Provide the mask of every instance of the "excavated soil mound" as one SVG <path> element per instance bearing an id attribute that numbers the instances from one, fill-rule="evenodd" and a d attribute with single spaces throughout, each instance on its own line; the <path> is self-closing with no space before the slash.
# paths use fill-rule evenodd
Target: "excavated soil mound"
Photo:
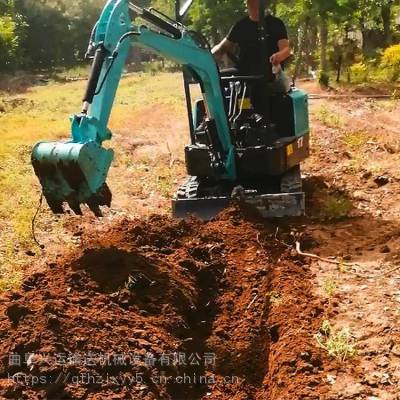
<path id="1" fill-rule="evenodd" d="M 145 221 L 125 219 L 107 228 L 82 236 L 82 249 L 53 262 L 47 262 L 46 269 L 26 278 L 20 290 L 3 295 L 0 302 L 0 398 L 27 399 L 244 399 L 321 399 L 324 395 L 324 358 L 313 337 L 329 309 L 312 296 L 309 265 L 297 257 L 289 247 L 277 239 L 274 228 L 245 221 L 235 209 L 227 210 L 218 220 L 207 223 L 196 221 L 174 221 L 166 217 L 154 216 Z"/>

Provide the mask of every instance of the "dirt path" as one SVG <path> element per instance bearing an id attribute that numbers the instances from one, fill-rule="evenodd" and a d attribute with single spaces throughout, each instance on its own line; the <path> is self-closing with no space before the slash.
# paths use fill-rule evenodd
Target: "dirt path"
<path id="1" fill-rule="evenodd" d="M 354 268 L 313 261 L 312 270 L 316 275 L 314 293 L 338 305 L 337 315 L 329 321 L 335 331 L 348 330 L 357 350 L 357 355 L 351 363 L 344 362 L 340 368 L 329 376 L 330 389 L 329 399 L 399 399 L 400 385 L 400 324 L 399 288 L 400 278 L 399 252 L 400 248 L 399 233 L 399 196 L 400 192 L 398 163 L 400 114 L 398 101 L 378 101 L 361 99 L 348 102 L 326 101 L 313 103 L 315 153 L 305 166 L 309 179 L 309 211 L 317 219 L 308 221 L 304 233 L 311 238 L 311 251 L 323 257 L 336 257 L 339 261 L 355 263 Z"/>
<path id="2" fill-rule="evenodd" d="M 49 399 L 217 399 L 251 400 L 339 399 L 400 400 L 400 274 L 399 173 L 397 163 L 400 144 L 399 102 L 391 100 L 341 99 L 317 99 L 311 101 L 313 136 L 313 154 L 303 167 L 309 215 L 300 220 L 262 222 L 253 220 L 235 209 L 228 210 L 217 220 L 206 224 L 194 221 L 178 222 L 162 216 L 143 218 L 152 212 L 165 213 L 169 205 L 168 194 L 184 172 L 179 151 L 185 126 L 172 124 L 167 106 L 136 116 L 116 132 L 115 141 L 122 150 L 111 177 L 111 184 L 116 192 L 115 206 L 102 221 L 96 221 L 87 215 L 82 219 L 70 216 L 61 220 L 70 251 L 46 241 L 47 255 L 26 278 L 20 290 L 5 294 L 0 301 L 0 395 L 6 398 Z M 153 114 L 160 118 L 166 135 L 161 139 L 148 117 Z M 296 242 L 306 251 L 325 259 L 334 260 L 336 264 L 296 254 Z M 134 141 L 128 135 L 131 123 L 139 128 Z M 125 215 L 140 214 L 136 220 Z"/>

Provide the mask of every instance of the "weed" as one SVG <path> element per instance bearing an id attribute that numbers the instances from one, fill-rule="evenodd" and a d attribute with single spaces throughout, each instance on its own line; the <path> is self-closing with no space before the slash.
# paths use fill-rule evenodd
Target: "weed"
<path id="1" fill-rule="evenodd" d="M 280 293 L 272 291 L 266 294 L 266 297 L 268 297 L 271 304 L 277 306 L 281 305 L 283 303 L 283 299 Z"/>
<path id="2" fill-rule="evenodd" d="M 170 170 L 165 170 L 160 173 L 157 178 L 157 188 L 160 193 L 166 198 L 167 198 L 171 197 L 171 194 L 174 187 L 174 182 L 175 178 L 172 174 Z"/>
<path id="3" fill-rule="evenodd" d="M 322 123 L 328 127 L 333 128 L 339 129 L 339 128 L 343 127 L 344 123 L 342 118 L 337 114 L 329 110 L 327 106 L 325 105 L 321 105 L 316 111 L 316 116 Z"/>
<path id="4" fill-rule="evenodd" d="M 344 172 L 351 174 L 356 174 L 363 170 L 365 167 L 365 159 L 361 156 L 355 152 L 354 153 L 353 158 L 347 162 L 347 164 L 344 168 Z"/>
<path id="5" fill-rule="evenodd" d="M 337 285 L 336 281 L 331 278 L 328 278 L 324 281 L 323 286 L 324 292 L 330 297 L 334 295 L 337 291 Z"/>
<path id="6" fill-rule="evenodd" d="M 348 198 L 338 194 L 336 195 L 327 195 L 322 204 L 323 214 L 327 217 L 331 219 L 338 219 L 342 218 L 347 217 L 353 208 L 353 204 Z"/>
<path id="7" fill-rule="evenodd" d="M 334 357 L 343 362 L 344 361 L 353 358 L 357 356 L 357 351 L 351 334 L 348 329 L 343 329 L 336 333 L 335 334 L 328 320 L 324 320 L 322 324 L 320 331 L 314 336 L 319 346 L 325 350 L 326 350 L 330 357 Z"/>
<path id="8" fill-rule="evenodd" d="M 332 328 L 331 330 L 331 326 L 328 320 L 324 320 L 322 323 L 320 331 L 325 335 L 330 335 Z"/>
<path id="9" fill-rule="evenodd" d="M 342 273 L 346 273 L 348 272 L 348 268 L 343 262 L 343 260 L 339 260 L 340 262 L 337 267 L 339 272 Z"/>
<path id="10" fill-rule="evenodd" d="M 380 165 L 377 163 L 371 162 L 368 167 L 368 171 L 372 173 L 374 175 L 378 175 L 383 173 L 384 172 L 384 168 Z"/>

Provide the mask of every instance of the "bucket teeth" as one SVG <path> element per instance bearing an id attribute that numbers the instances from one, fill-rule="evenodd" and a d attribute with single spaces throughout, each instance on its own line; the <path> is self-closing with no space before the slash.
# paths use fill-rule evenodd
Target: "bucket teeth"
<path id="1" fill-rule="evenodd" d="M 88 205 L 90 209 L 94 214 L 97 217 L 102 217 L 103 215 L 103 214 L 99 206 L 99 205 L 94 204 L 90 203 L 88 203 Z"/>
<path id="2" fill-rule="evenodd" d="M 103 215 L 102 210 L 101 212 L 100 206 L 105 206 L 110 207 L 111 205 L 112 198 L 112 194 L 107 184 L 104 184 L 102 187 L 87 203 L 92 212 L 98 217 L 102 217 Z"/>
<path id="3" fill-rule="evenodd" d="M 64 212 L 64 210 L 62 204 L 63 203 L 57 202 L 52 201 L 47 198 L 46 199 L 48 204 L 51 210 L 54 214 L 63 214 Z"/>
<path id="4" fill-rule="evenodd" d="M 105 180 L 113 158 L 113 151 L 102 147 L 99 143 L 92 141 L 79 143 L 73 142 L 41 142 L 34 146 L 32 153 L 32 164 L 42 186 L 44 195 L 52 211 L 59 214 L 64 212 L 64 203 L 69 204 L 69 209 L 78 215 L 82 215 L 81 204 L 87 204 L 97 217 L 101 215 L 100 206 L 111 206 L 111 193 L 106 184 Z"/>
<path id="5" fill-rule="evenodd" d="M 77 215 L 82 215 L 82 211 L 79 203 L 74 201 L 69 201 L 68 204 L 72 211 Z"/>
<path id="6" fill-rule="evenodd" d="M 82 215 L 81 205 L 86 204 L 94 214 L 97 217 L 101 217 L 104 215 L 99 207 L 104 206 L 110 207 L 112 199 L 112 194 L 107 184 L 104 184 L 101 189 L 88 200 L 84 203 L 80 203 L 77 199 L 70 197 L 66 202 L 71 210 L 78 215 Z M 66 212 L 63 207 L 63 203 L 53 199 L 52 197 L 45 193 L 45 196 L 48 204 L 53 213 L 58 214 L 62 214 Z"/>
<path id="7" fill-rule="evenodd" d="M 112 198 L 112 194 L 107 184 L 104 184 L 100 190 L 96 195 L 98 198 L 97 204 L 109 207 L 111 206 Z"/>

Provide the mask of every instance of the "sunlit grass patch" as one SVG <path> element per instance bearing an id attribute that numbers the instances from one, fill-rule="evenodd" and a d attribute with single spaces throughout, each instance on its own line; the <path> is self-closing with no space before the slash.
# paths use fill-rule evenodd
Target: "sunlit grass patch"
<path id="1" fill-rule="evenodd" d="M 358 149 L 363 146 L 367 144 L 370 138 L 367 134 L 368 133 L 357 131 L 352 131 L 348 132 L 343 133 L 343 140 L 347 146 L 348 146 L 353 149 Z"/>
<path id="2" fill-rule="evenodd" d="M 321 106 L 315 110 L 315 115 L 318 120 L 322 123 L 328 127 L 333 128 L 340 128 L 344 126 L 344 122 L 342 118 L 336 113 L 330 110 L 326 105 Z"/>
<path id="3" fill-rule="evenodd" d="M 0 291 L 17 286 L 22 274 L 21 264 L 27 264 L 26 251 L 36 249 L 31 230 L 31 222 L 37 207 L 40 194 L 40 186 L 31 166 L 30 157 L 32 146 L 39 141 L 56 141 L 70 138 L 70 115 L 80 112 L 82 97 L 86 84 L 85 80 L 64 83 L 52 83 L 47 86 L 32 87 L 22 95 L 13 96 L 0 94 L 0 138 L 0 246 Z M 126 76 L 121 81 L 111 116 L 110 125 L 111 129 L 127 137 L 135 137 L 135 119 L 130 117 L 134 113 L 140 116 L 140 110 L 154 108 L 164 105 L 171 111 L 167 116 L 184 109 L 185 105 L 181 79 L 181 74 L 171 74 L 161 73 L 154 75 L 138 73 Z M 161 192 L 164 196 L 170 196 L 174 185 L 175 166 L 170 169 L 167 161 L 146 171 L 147 167 L 133 157 L 131 149 L 123 148 L 113 139 L 105 146 L 114 148 L 118 154 L 113 168 L 131 169 L 142 168 L 138 178 L 129 183 L 121 182 L 121 187 L 132 186 L 132 190 L 144 196 L 149 194 L 152 190 Z M 38 233 L 48 237 L 50 231 L 56 238 L 61 231 L 61 222 L 53 218 L 45 206 L 43 219 L 47 222 L 51 221 L 51 227 L 44 226 L 39 218 L 38 225 Z M 85 76 L 86 67 L 73 71 L 66 71 L 63 77 Z M 151 123 L 162 125 L 163 121 L 156 120 Z M 164 133 L 161 128 L 160 135 Z M 144 118 L 149 118 L 149 113 Z"/>
<path id="4" fill-rule="evenodd" d="M 15 266 L 7 263 L 7 258 L 3 259 L 0 257 L 0 293 L 9 290 L 13 289 L 18 287 L 22 278 L 22 269 L 15 269 Z"/>

